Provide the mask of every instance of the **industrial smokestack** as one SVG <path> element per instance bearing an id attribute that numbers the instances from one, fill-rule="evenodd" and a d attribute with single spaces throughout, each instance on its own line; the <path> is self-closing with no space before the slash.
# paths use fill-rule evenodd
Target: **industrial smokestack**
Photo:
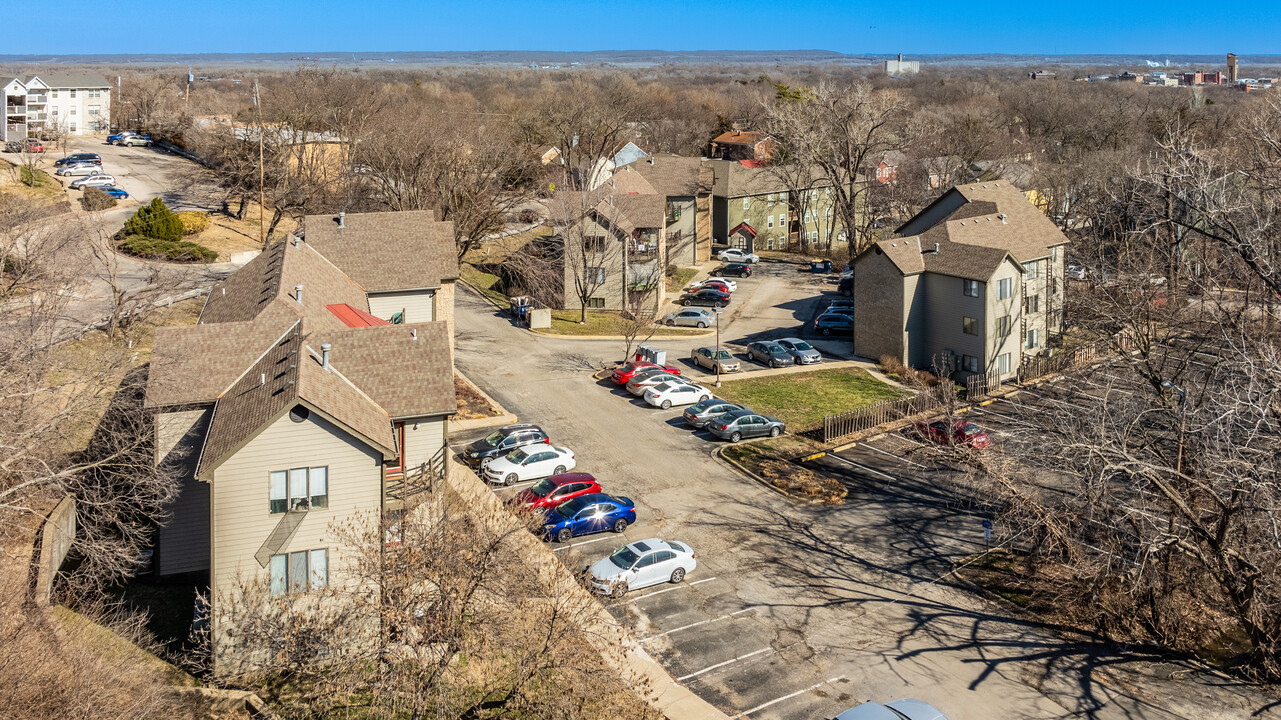
<path id="1" fill-rule="evenodd" d="M 331 343 L 325 343 L 321 345 L 322 361 L 322 366 L 326 372 L 330 371 L 331 367 L 330 361 L 331 357 Z"/>

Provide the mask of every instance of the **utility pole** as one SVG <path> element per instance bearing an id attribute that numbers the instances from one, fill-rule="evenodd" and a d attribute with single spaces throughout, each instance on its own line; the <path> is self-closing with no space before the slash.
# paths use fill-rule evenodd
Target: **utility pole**
<path id="1" fill-rule="evenodd" d="M 713 311 L 715 316 L 716 330 L 716 335 L 714 356 L 714 360 L 716 375 L 714 386 L 718 388 L 721 387 L 720 375 L 721 369 L 720 356 L 721 348 L 720 343 L 719 320 L 721 313 L 721 308 L 713 306 Z"/>
<path id="2" fill-rule="evenodd" d="M 257 132 L 259 136 L 259 184 L 260 190 L 259 209 L 260 231 L 260 243 L 265 250 L 265 229 L 264 210 L 265 202 L 264 179 L 264 157 L 263 132 L 260 93 L 258 80 L 255 79 L 253 87 L 253 103 L 257 111 Z"/>
<path id="3" fill-rule="evenodd" d="M 189 66 L 187 77 L 184 100 L 184 114 L 189 116 L 189 103 L 190 87 L 194 78 L 190 67 Z"/>

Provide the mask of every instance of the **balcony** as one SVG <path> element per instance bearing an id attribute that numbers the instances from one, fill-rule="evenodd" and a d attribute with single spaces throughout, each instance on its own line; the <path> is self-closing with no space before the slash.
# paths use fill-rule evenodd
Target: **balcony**
<path id="1" fill-rule="evenodd" d="M 27 122 L 43 122 L 48 120 L 48 113 L 40 112 L 27 112 Z"/>
<path id="2" fill-rule="evenodd" d="M 402 504 L 422 493 L 430 491 L 437 480 L 443 479 L 448 469 L 447 447 L 443 446 L 432 458 L 416 467 L 406 468 L 386 468 L 384 476 L 384 493 L 389 504 Z"/>
<path id="3" fill-rule="evenodd" d="M 27 96 L 27 105 L 43 105 L 47 103 L 48 97 L 49 96 L 42 94 L 37 95 L 29 94 Z"/>

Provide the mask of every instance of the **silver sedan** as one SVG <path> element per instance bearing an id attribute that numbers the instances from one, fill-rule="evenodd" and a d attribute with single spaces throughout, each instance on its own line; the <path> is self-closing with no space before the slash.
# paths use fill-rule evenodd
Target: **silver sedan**
<path id="1" fill-rule="evenodd" d="M 715 314 L 711 311 L 704 308 L 695 308 L 691 307 L 665 316 L 662 323 L 669 326 L 681 326 L 703 328 L 708 327 L 715 323 Z"/>
<path id="2" fill-rule="evenodd" d="M 821 362 L 822 357 L 819 351 L 805 341 L 798 338 L 789 337 L 776 340 L 777 344 L 781 346 L 791 354 L 797 364 L 813 364 Z"/>

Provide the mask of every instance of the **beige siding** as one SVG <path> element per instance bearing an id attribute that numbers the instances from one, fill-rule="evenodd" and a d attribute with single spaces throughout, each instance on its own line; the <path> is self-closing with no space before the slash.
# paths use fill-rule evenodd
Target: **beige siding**
<path id="1" fill-rule="evenodd" d="M 454 348 L 455 318 L 454 310 L 455 294 L 455 281 L 444 281 L 440 289 L 435 292 L 434 303 L 433 320 L 447 323 L 450 347 L 451 353 Z"/>
<path id="2" fill-rule="evenodd" d="M 1047 337 L 1047 323 L 1048 307 L 1050 299 L 1048 295 L 1050 264 L 1049 257 L 1036 261 L 1037 277 L 1023 277 L 1023 300 L 1033 297 L 1038 298 L 1038 310 L 1034 312 L 1024 312 L 1022 316 L 1020 346 L 1025 355 L 1034 355 L 1045 349 Z M 1037 330 L 1037 346 L 1032 349 L 1027 346 L 1028 333 L 1032 330 Z M 1030 261 L 1025 267 L 1031 266 Z"/>
<path id="3" fill-rule="evenodd" d="M 875 360 L 886 354 L 906 361 L 905 333 L 906 321 L 905 316 L 904 278 L 897 268 L 884 254 L 873 251 L 860 256 L 855 265 L 854 300 L 855 311 L 854 326 L 854 353 Z"/>
<path id="4" fill-rule="evenodd" d="M 927 272 L 923 278 L 928 309 L 926 313 L 928 330 L 914 339 L 911 356 L 913 366 L 933 371 L 937 367 L 944 370 L 952 352 L 958 356 L 958 369 L 961 356 L 968 355 L 982 359 L 984 352 L 984 335 L 982 329 L 986 314 L 983 283 L 980 284 L 980 297 L 964 296 L 963 280 L 958 277 Z M 978 335 L 967 335 L 964 331 L 964 320 L 968 316 L 978 322 Z"/>
<path id="5" fill-rule="evenodd" d="M 157 531 L 157 573 L 163 575 L 209 570 L 209 489 L 206 483 L 195 480 L 194 472 L 201 444 L 208 426 L 211 409 L 206 409 L 160 414 L 155 417 L 157 462 L 172 472 L 179 487 L 179 494 L 169 509 L 171 516 Z"/>
<path id="6" fill-rule="evenodd" d="M 1006 353 L 1010 354 L 1009 374 L 1015 372 L 1020 366 L 1022 341 L 1020 337 L 1021 315 L 1021 273 L 1013 262 L 1007 260 L 993 275 L 986 286 L 985 311 L 987 320 L 985 324 L 986 342 L 986 354 L 984 366 L 987 372 L 995 371 L 998 356 Z M 1010 299 L 998 300 L 999 279 L 1011 278 L 1012 291 Z M 997 319 L 1006 315 L 1010 316 L 1010 332 L 1004 336 L 997 335 Z"/>
<path id="7" fill-rule="evenodd" d="M 404 421 L 404 449 L 403 454 L 406 472 L 430 460 L 445 443 L 446 417 L 435 417 L 437 418 L 409 419 Z"/>
<path id="8" fill-rule="evenodd" d="M 390 320 L 396 313 L 404 311 L 404 322 L 409 323 L 426 322 L 435 320 L 435 292 L 430 290 L 368 294 L 371 314 L 384 320 Z"/>
<path id="9" fill-rule="evenodd" d="M 291 538 L 278 552 L 329 548 L 330 585 L 343 583 L 344 554 L 335 537 L 334 529 L 348 523 L 377 522 L 382 510 L 382 471 L 380 454 L 312 411 L 309 419 L 297 424 L 286 415 L 277 420 L 217 468 L 210 479 L 213 526 L 211 590 L 214 601 L 214 639 L 217 644 L 221 635 L 219 609 L 234 593 L 237 576 L 249 582 L 269 583 L 270 571 L 257 563 L 254 556 L 283 516 L 269 513 L 269 472 L 300 467 L 328 466 L 328 508 L 310 510 Z M 219 657 L 231 648 L 218 648 Z"/>

